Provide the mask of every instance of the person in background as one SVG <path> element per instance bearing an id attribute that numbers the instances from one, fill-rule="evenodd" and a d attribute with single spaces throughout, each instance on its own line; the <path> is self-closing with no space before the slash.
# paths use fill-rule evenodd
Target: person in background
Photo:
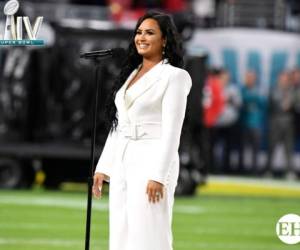
<path id="1" fill-rule="evenodd" d="M 238 122 L 240 110 L 242 104 L 242 100 L 239 88 L 237 87 L 235 83 L 230 82 L 230 75 L 228 71 L 224 69 L 221 72 L 219 77 L 223 92 L 222 94 L 224 99 L 224 107 L 221 112 L 216 123 L 217 129 L 217 139 L 222 142 L 222 153 L 220 159 L 221 166 L 222 172 L 228 173 L 232 171 L 230 164 L 230 157 L 234 147 L 237 143 L 239 129 Z"/>
<path id="2" fill-rule="evenodd" d="M 224 107 L 223 84 L 221 84 L 220 76 L 221 70 L 219 69 L 211 69 L 208 74 L 203 90 L 203 97 L 202 101 L 203 111 L 203 126 L 204 124 L 203 141 L 204 141 L 203 145 L 205 145 L 204 152 L 204 159 L 206 167 L 209 173 L 216 172 L 216 168 L 214 158 L 214 150 L 216 139 L 217 132 L 216 129 L 216 125 Z"/>
<path id="3" fill-rule="evenodd" d="M 246 71 L 245 77 L 244 84 L 241 89 L 242 98 L 241 119 L 242 132 L 240 152 L 240 172 L 245 172 L 245 159 L 246 155 L 245 152 L 247 148 L 251 153 L 251 162 L 252 174 L 256 175 L 258 173 L 257 158 L 261 140 L 261 132 L 263 120 L 263 112 L 265 105 L 265 100 L 259 93 L 256 85 L 257 79 L 256 73 L 253 71 Z"/>
<path id="4" fill-rule="evenodd" d="M 295 136 L 296 140 L 300 138 L 300 68 L 297 68 L 291 72 L 291 79 L 294 96 L 294 107 L 293 111 L 294 117 L 294 122 Z"/>
<path id="5" fill-rule="evenodd" d="M 296 177 L 294 171 L 292 158 L 293 154 L 294 140 L 294 123 L 293 116 L 294 96 L 293 87 L 290 80 L 290 75 L 286 70 L 279 75 L 277 83 L 271 91 L 269 99 L 269 142 L 267 162 L 265 173 L 266 176 L 270 176 L 272 171 L 272 162 L 275 150 L 278 144 L 282 144 L 284 148 L 286 163 L 286 177 L 289 179 L 295 179 Z"/>

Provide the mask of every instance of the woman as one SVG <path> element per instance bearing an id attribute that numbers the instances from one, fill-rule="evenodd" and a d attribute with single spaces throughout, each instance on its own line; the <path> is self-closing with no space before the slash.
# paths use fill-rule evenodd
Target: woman
<path id="1" fill-rule="evenodd" d="M 179 170 L 179 161 L 178 150 L 181 131 L 185 113 L 187 98 L 192 84 L 189 74 L 181 68 L 183 62 L 176 30 L 172 20 L 168 15 L 156 12 L 149 12 L 138 20 L 132 41 L 129 46 L 128 53 L 128 58 L 117 80 L 107 110 L 109 124 L 111 129 L 96 168 L 93 189 L 94 196 L 100 197 L 102 185 L 105 180 L 110 182 L 109 197 L 110 225 L 110 250 L 172 250 L 172 236 L 171 227 L 172 209 Z"/>

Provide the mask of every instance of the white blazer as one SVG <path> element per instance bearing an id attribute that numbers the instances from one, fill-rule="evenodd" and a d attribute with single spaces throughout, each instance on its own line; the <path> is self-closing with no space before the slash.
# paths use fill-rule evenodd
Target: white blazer
<path id="1" fill-rule="evenodd" d="M 127 86 L 131 80 L 138 72 L 138 68 L 133 71 L 123 85 L 116 94 L 115 101 L 117 110 L 118 124 L 118 129 L 125 124 L 157 124 L 160 129 L 160 138 L 134 140 L 126 137 L 118 130 L 109 133 L 102 152 L 96 167 L 95 172 L 103 173 L 113 178 L 113 169 L 115 164 L 121 163 L 124 156 L 129 146 L 135 157 L 134 161 L 138 164 L 148 165 L 148 178 L 166 185 L 171 171 L 177 171 L 178 178 L 179 164 L 179 158 L 178 151 L 182 127 L 186 109 L 187 97 L 190 91 L 192 84 L 191 78 L 188 72 L 180 68 L 170 65 L 165 58 L 157 64 L 146 73 L 125 92 Z"/>

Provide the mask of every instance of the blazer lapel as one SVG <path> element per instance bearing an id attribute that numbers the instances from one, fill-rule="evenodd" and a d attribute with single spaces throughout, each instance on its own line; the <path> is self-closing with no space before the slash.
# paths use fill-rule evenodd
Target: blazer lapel
<path id="1" fill-rule="evenodd" d="M 158 81 L 161 77 L 162 70 L 164 69 L 163 64 L 167 62 L 166 60 L 162 60 L 152 68 L 141 78 L 133 85 L 126 91 L 126 99 L 125 96 L 125 90 L 127 87 L 132 78 L 134 77 L 138 70 L 140 66 L 132 72 L 128 79 L 123 86 L 124 86 L 123 90 L 121 93 L 124 101 L 124 105 L 127 110 L 131 107 L 135 100 L 145 92 Z"/>
<path id="2" fill-rule="evenodd" d="M 120 95 L 120 101 L 122 102 L 122 106 L 126 107 L 125 106 L 125 97 L 124 99 L 125 95 L 125 91 L 129 83 L 137 73 L 140 66 L 138 68 L 134 69 L 125 82 L 120 89 L 118 94 Z"/>

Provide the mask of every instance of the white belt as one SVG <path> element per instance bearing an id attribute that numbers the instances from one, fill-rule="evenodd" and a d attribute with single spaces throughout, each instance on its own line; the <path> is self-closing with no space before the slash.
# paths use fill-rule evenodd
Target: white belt
<path id="1" fill-rule="evenodd" d="M 129 124 L 123 124 L 118 126 L 118 131 L 126 138 L 133 139 L 131 140 L 148 139 L 153 139 L 160 138 L 161 134 L 161 123 L 142 123 L 134 124 L 136 123 L 131 123 Z"/>

